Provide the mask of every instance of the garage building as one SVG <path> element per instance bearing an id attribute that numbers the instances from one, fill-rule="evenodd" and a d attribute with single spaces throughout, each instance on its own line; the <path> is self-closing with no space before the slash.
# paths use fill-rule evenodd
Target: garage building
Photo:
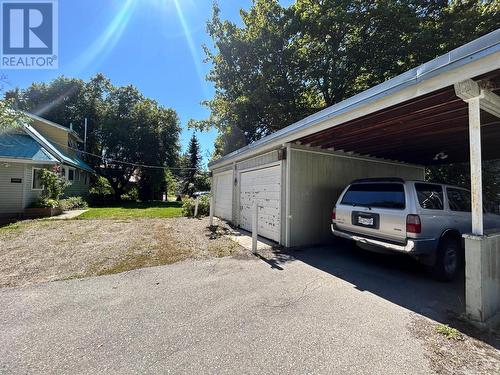
<path id="1" fill-rule="evenodd" d="M 209 164 L 213 177 L 213 185 L 215 216 L 225 219 L 246 230 L 252 230 L 252 205 L 255 200 L 259 203 L 258 234 L 288 247 L 326 243 L 331 241 L 330 224 L 331 210 L 343 188 L 354 179 L 373 177 L 397 177 L 424 180 L 424 166 L 444 162 L 467 161 L 469 157 L 467 104 L 455 94 L 454 83 L 486 74 L 494 85 L 500 66 L 499 47 L 500 29 L 449 53 L 302 120 Z M 500 156 L 493 137 L 483 152 L 489 159 Z M 498 123 L 498 118 L 486 117 L 485 131 L 496 135 L 499 131 L 491 124 Z"/>
<path id="2" fill-rule="evenodd" d="M 466 250 L 466 311 L 473 320 L 484 322 L 500 311 L 500 234 L 483 231 L 482 160 L 500 159 L 500 28 L 448 53 L 250 144 L 209 164 L 213 177 L 213 207 L 216 215 L 246 230 L 252 230 L 252 207 L 255 201 L 260 207 L 258 217 L 258 234 L 288 247 L 325 243 L 332 239 L 329 229 L 331 211 L 342 189 L 354 179 L 373 177 L 400 177 L 408 179 L 424 179 L 424 166 L 464 162 L 471 162 L 472 220 L 471 234 L 465 236 Z"/>
<path id="3" fill-rule="evenodd" d="M 368 177 L 391 176 L 412 179 L 424 179 L 424 168 L 420 166 L 326 150 L 294 144 L 288 144 L 284 147 L 239 161 L 229 158 L 224 162 L 217 164 L 218 168 L 213 169 L 213 187 L 215 216 L 225 219 L 248 231 L 252 230 L 253 201 L 257 201 L 259 206 L 258 227 L 258 235 L 288 247 L 327 243 L 332 240 L 330 225 L 332 208 L 343 188 L 354 179 Z"/>

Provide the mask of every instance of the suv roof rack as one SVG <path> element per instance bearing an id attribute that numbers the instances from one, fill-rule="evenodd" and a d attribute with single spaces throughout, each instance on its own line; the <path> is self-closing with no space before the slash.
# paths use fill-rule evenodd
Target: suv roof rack
<path id="1" fill-rule="evenodd" d="M 377 182 L 397 182 L 404 183 L 405 181 L 404 179 L 396 177 L 382 177 L 380 178 L 371 178 L 357 179 L 351 182 L 352 184 L 354 183 L 358 183 Z"/>

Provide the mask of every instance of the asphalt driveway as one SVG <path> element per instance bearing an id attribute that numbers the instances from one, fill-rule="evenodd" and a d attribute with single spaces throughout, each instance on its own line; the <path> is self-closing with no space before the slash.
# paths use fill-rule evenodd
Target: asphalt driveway
<path id="1" fill-rule="evenodd" d="M 0 289 L 0 373 L 24 373 L 213 373 L 373 374 L 428 374 L 439 370 L 424 337 L 433 334 L 434 323 L 423 316 L 441 316 L 447 312 L 436 301 L 446 298 L 451 306 L 460 299 L 456 286 L 429 281 L 418 269 L 413 271 L 383 263 L 370 267 L 366 258 L 353 256 L 343 250 L 312 249 L 264 260 L 252 256 L 189 261 L 114 275 L 48 283 L 22 288 Z M 383 285 L 393 292 L 383 292 Z M 424 295 L 430 298 L 417 303 Z M 407 285 L 396 285 L 404 279 Z M 422 287 L 412 289 L 416 282 Z M 489 345 L 487 350 L 497 352 Z"/>

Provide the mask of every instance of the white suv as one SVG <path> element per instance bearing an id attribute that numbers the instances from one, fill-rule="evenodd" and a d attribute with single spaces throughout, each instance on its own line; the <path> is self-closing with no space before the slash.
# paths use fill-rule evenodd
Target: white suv
<path id="1" fill-rule="evenodd" d="M 432 268 L 434 275 L 441 280 L 451 280 L 457 275 L 463 258 L 463 246 L 462 235 L 471 231 L 471 200 L 469 191 L 460 187 L 419 181 L 407 181 L 397 178 L 359 179 L 350 184 L 342 193 L 333 211 L 331 228 L 334 235 L 354 241 L 362 248 L 373 251 L 399 252 L 411 255 Z M 500 228 L 500 215 L 484 213 L 485 228 Z"/>

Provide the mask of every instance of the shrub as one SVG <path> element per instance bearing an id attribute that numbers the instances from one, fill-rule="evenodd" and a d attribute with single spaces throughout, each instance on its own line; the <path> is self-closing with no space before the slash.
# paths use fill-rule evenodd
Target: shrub
<path id="1" fill-rule="evenodd" d="M 208 216 L 210 211 L 210 200 L 209 196 L 201 196 L 199 200 L 198 211 L 198 216 Z M 191 198 L 185 200 L 182 207 L 183 209 L 183 215 L 189 217 L 193 217 L 194 215 L 196 200 Z"/>
<path id="2" fill-rule="evenodd" d="M 41 195 L 42 199 L 48 199 L 57 201 L 61 196 L 65 190 L 70 184 L 65 178 L 58 173 L 58 167 L 56 167 L 53 172 L 46 169 L 40 170 L 40 180 L 43 186 L 43 190 Z"/>
<path id="3" fill-rule="evenodd" d="M 57 200 L 48 198 L 40 198 L 29 207 L 31 208 L 55 208 L 59 207 L 59 203 Z"/>
<path id="4" fill-rule="evenodd" d="M 87 203 L 82 197 L 78 196 L 79 197 L 71 197 L 59 201 L 59 207 L 64 211 L 80 209 L 84 209 L 88 208 L 88 204 Z"/>
<path id="5" fill-rule="evenodd" d="M 109 205 L 110 203 L 114 203 L 115 200 L 114 191 L 106 178 L 99 176 L 97 180 L 93 184 L 89 190 L 89 195 L 88 193 L 87 199 L 88 203 L 93 206 L 98 206 Z"/>
<path id="6" fill-rule="evenodd" d="M 139 198 L 139 191 L 137 187 L 135 186 L 134 186 L 125 194 L 121 195 L 121 200 L 124 201 L 137 202 Z"/>

